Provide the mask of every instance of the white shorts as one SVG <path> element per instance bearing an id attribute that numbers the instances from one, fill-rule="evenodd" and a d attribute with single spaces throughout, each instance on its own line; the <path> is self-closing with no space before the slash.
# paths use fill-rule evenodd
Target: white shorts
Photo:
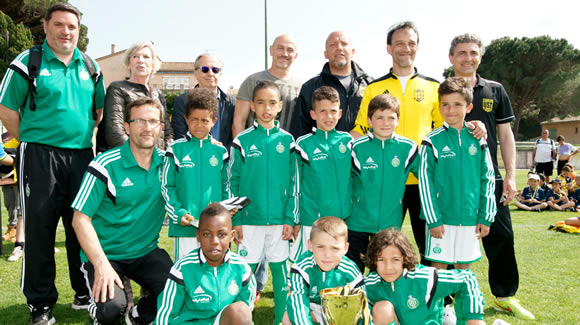
<path id="1" fill-rule="evenodd" d="M 321 305 L 317 304 L 311 302 L 309 305 L 312 316 L 317 320 L 319 324 L 326 324 L 326 323 L 323 318 Z"/>
<path id="2" fill-rule="evenodd" d="M 264 257 L 267 262 L 277 263 L 286 261 L 289 256 L 289 244 L 287 240 L 282 240 L 283 225 L 242 225 L 243 239 L 236 252 L 245 259 L 248 264 L 257 264 L 261 262 Z"/>
<path id="3" fill-rule="evenodd" d="M 301 226 L 299 234 L 295 240 L 290 244 L 290 262 L 293 263 L 305 252 L 308 251 L 308 241 L 310 238 L 310 234 L 313 226 Z"/>
<path id="4" fill-rule="evenodd" d="M 476 234 L 476 226 L 462 226 L 444 225 L 445 232 L 442 239 L 431 237 L 428 231 L 426 241 L 425 258 L 430 261 L 448 264 L 470 264 L 482 258 L 480 244 Z"/>
<path id="5" fill-rule="evenodd" d="M 186 255 L 193 250 L 199 248 L 199 243 L 195 237 L 173 237 L 174 241 L 174 262 Z"/>

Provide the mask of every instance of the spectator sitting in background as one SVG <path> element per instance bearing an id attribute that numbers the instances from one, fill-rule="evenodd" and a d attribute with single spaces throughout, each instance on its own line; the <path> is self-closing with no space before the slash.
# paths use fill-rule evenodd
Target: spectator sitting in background
<path id="1" fill-rule="evenodd" d="M 580 188 L 577 188 L 573 193 L 573 194 L 569 196 L 570 200 L 574 202 L 575 206 L 575 209 L 580 212 Z M 576 186 L 578 186 L 577 182 L 576 181 Z"/>
<path id="2" fill-rule="evenodd" d="M 565 163 L 567 164 L 563 165 L 569 167 L 571 171 L 570 174 L 571 179 L 574 180 L 576 179 L 576 175 L 574 170 L 574 166 L 570 163 Z"/>
<path id="3" fill-rule="evenodd" d="M 561 182 L 559 178 L 552 179 L 552 189 L 548 189 L 546 197 L 548 206 L 553 210 L 560 211 L 565 211 L 569 208 L 573 209 L 575 202 L 569 200 L 565 192 L 561 187 Z"/>
<path id="4" fill-rule="evenodd" d="M 570 167 L 564 166 L 563 167 L 561 173 L 557 177 L 561 182 L 562 189 L 566 192 L 567 196 L 569 194 L 568 190 L 568 186 L 571 185 L 573 186 L 572 178 L 571 178 L 570 174 L 572 170 Z"/>
<path id="5" fill-rule="evenodd" d="M 550 186 L 545 182 L 545 177 L 542 173 L 538 174 L 539 178 L 540 178 L 539 183 L 539 187 L 546 193 L 548 193 L 548 190 L 550 190 Z"/>
<path id="6" fill-rule="evenodd" d="M 538 185 L 540 178 L 537 174 L 531 174 L 528 178 L 528 185 L 523 190 L 521 194 L 514 203 L 518 208 L 523 210 L 530 211 L 535 211 L 540 212 L 548 206 L 546 202 L 545 193 Z"/>

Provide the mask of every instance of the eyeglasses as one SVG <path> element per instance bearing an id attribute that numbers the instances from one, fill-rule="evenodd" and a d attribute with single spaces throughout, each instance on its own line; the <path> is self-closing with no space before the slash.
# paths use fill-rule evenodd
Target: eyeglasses
<path id="1" fill-rule="evenodd" d="M 208 73 L 210 70 L 215 74 L 216 74 L 220 73 L 221 69 L 222 68 L 217 67 L 213 67 L 204 66 L 197 68 L 202 70 L 201 71 L 204 73 Z"/>
<path id="2" fill-rule="evenodd" d="M 156 119 L 147 120 L 141 119 L 135 119 L 133 120 L 128 120 L 128 123 L 134 123 L 139 127 L 143 127 L 147 125 L 152 126 L 150 127 L 155 127 L 159 126 L 161 121 Z"/>

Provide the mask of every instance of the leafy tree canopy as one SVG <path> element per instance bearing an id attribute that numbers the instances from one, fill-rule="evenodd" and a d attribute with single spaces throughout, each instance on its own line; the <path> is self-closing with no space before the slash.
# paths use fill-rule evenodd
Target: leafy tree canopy
<path id="1" fill-rule="evenodd" d="M 48 8 L 52 5 L 59 2 L 69 2 L 66 0 L 0 0 L 0 7 L 5 14 L 11 17 L 14 23 L 17 24 L 21 23 L 31 30 L 35 44 L 41 44 L 44 40 L 43 19 Z M 86 51 L 89 41 L 88 36 L 88 28 L 84 25 L 82 23 L 79 35 L 78 48 L 82 51 Z"/>
<path id="2" fill-rule="evenodd" d="M 520 123 L 522 119 L 533 119 L 541 121 L 557 116 L 563 117 L 569 114 L 579 114 L 578 104 L 572 100 L 580 93 L 580 51 L 563 39 L 553 39 L 548 36 L 513 38 L 505 37 L 494 40 L 487 47 L 478 71 L 481 76 L 502 83 L 510 97 L 516 118 L 514 125 L 514 135 L 518 138 Z M 452 74 L 452 67 L 443 71 L 446 77 Z M 523 135 L 528 138 L 528 133 Z"/>
<path id="3" fill-rule="evenodd" d="M 19 53 L 33 45 L 33 38 L 31 32 L 21 23 L 15 25 L 11 18 L 0 11 L 0 76 L 2 78 L 13 58 L 17 56 Z"/>

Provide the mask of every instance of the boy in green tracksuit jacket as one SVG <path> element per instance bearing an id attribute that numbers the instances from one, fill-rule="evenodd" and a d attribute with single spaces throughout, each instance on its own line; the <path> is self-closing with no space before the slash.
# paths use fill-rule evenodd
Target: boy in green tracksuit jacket
<path id="1" fill-rule="evenodd" d="M 155 324 L 161 325 L 168 324 L 194 324 L 201 325 L 220 324 L 247 325 L 252 324 L 252 312 L 255 296 L 255 279 L 249 265 L 238 255 L 228 250 L 235 233 L 232 228 L 230 212 L 219 203 L 213 203 L 204 209 L 199 218 L 199 225 L 197 237 L 200 244 L 200 248 L 193 250 L 175 263 L 171 270 L 163 292 L 158 297 L 158 310 Z"/>
<path id="2" fill-rule="evenodd" d="M 309 251 L 300 256 L 296 263 L 292 266 L 290 278 L 290 292 L 287 304 L 287 314 L 284 319 L 284 324 L 293 324 L 308 325 L 316 323 L 323 323 L 320 291 L 329 288 L 334 288 L 348 285 L 352 288 L 360 288 L 364 291 L 363 276 L 354 262 L 344 256 L 348 248 L 348 231 L 344 221 L 336 217 L 322 217 L 313 224 L 308 242 Z M 367 314 L 366 321 L 370 318 Z M 359 322 L 364 324 L 364 319 Z"/>
<path id="3" fill-rule="evenodd" d="M 199 246 L 195 237 L 201 211 L 210 203 L 227 198 L 226 186 L 227 182 L 226 168 L 229 157 L 226 148 L 219 144 L 214 144 L 209 133 L 217 118 L 217 99 L 209 90 L 201 88 L 195 88 L 188 94 L 185 112 L 185 119 L 189 129 L 185 137 L 174 141 L 167 150 L 163 171 L 162 193 L 166 203 L 166 210 L 170 218 L 169 229 L 169 236 L 174 238 L 174 260 L 177 260 Z"/>
<path id="4" fill-rule="evenodd" d="M 371 132 L 353 142 L 352 149 L 353 195 L 353 204 L 351 216 L 345 220 L 349 229 L 349 251 L 347 256 L 356 263 L 360 270 L 364 273 L 364 264 L 359 255 L 365 253 L 370 239 L 376 232 L 386 228 L 393 228 L 400 229 L 403 221 L 402 201 L 405 190 L 405 184 L 410 172 L 416 173 L 418 166 L 418 147 L 416 143 L 409 139 L 399 135 L 394 132 L 398 124 L 400 112 L 400 102 L 397 98 L 387 94 L 383 94 L 372 99 L 368 108 L 368 121 L 372 128 Z"/>
<path id="5" fill-rule="evenodd" d="M 291 260 L 295 261 L 304 251 L 309 238 L 312 225 L 318 218 L 325 216 L 333 216 L 344 219 L 350 215 L 351 203 L 351 152 L 350 148 L 352 137 L 346 132 L 337 131 L 335 128 L 341 116 L 339 93 L 333 87 L 323 86 L 313 92 L 311 116 L 316 122 L 317 127 L 307 134 L 299 138 L 296 143 L 296 150 L 298 169 L 300 215 L 298 228 L 295 228 L 296 239 L 292 245 Z"/>
<path id="6" fill-rule="evenodd" d="M 443 323 L 443 299 L 447 296 L 455 293 L 455 309 L 457 317 L 457 325 L 484 325 L 483 316 L 484 300 L 475 276 L 470 270 L 439 270 L 421 265 L 415 265 L 418 261 L 417 255 L 404 234 L 395 230 L 386 229 L 376 234 L 369 245 L 365 259 L 366 264 L 370 271 L 365 280 L 365 284 L 369 303 L 372 307 L 372 315 L 374 324 L 379 325 L 393 324 L 408 325 L 422 324 L 439 325 Z"/>
<path id="7" fill-rule="evenodd" d="M 449 78 L 440 85 L 439 92 L 440 110 L 445 120 L 444 125 L 428 134 L 423 140 L 420 152 L 419 186 L 422 210 L 429 229 L 426 241 L 426 259 L 433 261 L 432 266 L 445 269 L 448 264 L 454 264 L 456 269 L 468 269 L 471 263 L 482 258 L 478 239 L 486 236 L 496 213 L 494 172 L 488 148 L 484 139 L 476 140 L 465 124 L 465 115 L 472 109 L 472 90 L 464 78 Z"/>
<path id="8" fill-rule="evenodd" d="M 242 211 L 233 217 L 234 228 L 237 233 L 238 252 L 250 265 L 254 271 L 263 256 L 269 264 L 272 273 L 275 310 L 275 324 L 282 322 L 287 296 L 287 261 L 289 254 L 288 240 L 293 237 L 293 230 L 297 217 L 296 159 L 293 153 L 295 145 L 293 138 L 289 133 L 279 128 L 275 117 L 282 107 L 279 90 L 274 82 L 262 81 L 256 85 L 250 107 L 255 112 L 257 120 L 253 126 L 240 133 L 232 143 L 230 159 L 228 167 L 228 189 L 233 197 L 248 197 L 252 203 Z"/>

